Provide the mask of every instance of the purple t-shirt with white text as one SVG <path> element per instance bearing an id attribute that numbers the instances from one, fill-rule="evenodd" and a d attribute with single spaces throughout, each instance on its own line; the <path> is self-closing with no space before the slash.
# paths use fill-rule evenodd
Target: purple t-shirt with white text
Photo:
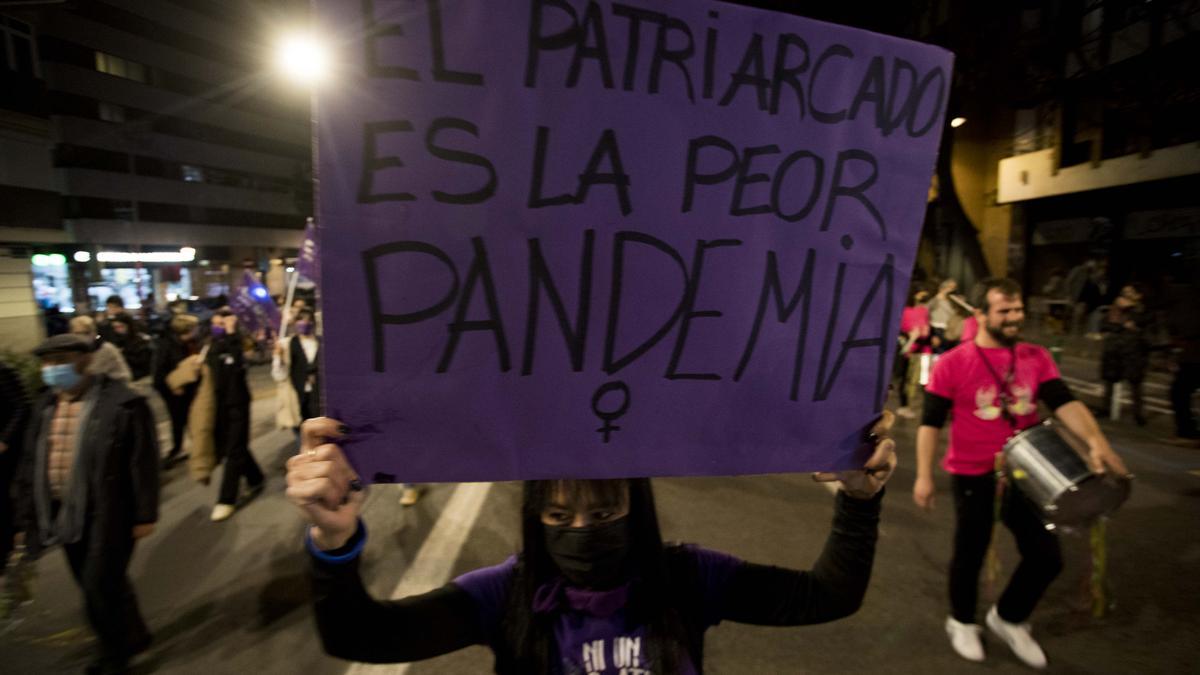
<path id="1" fill-rule="evenodd" d="M 624 607 L 628 588 L 623 587 L 609 591 L 592 591 L 571 587 L 561 579 L 543 586 L 535 599 L 535 605 L 544 610 L 551 608 L 556 615 L 555 635 L 564 675 L 662 675 L 650 671 L 644 625 L 629 625 Z M 499 636 L 516 563 L 514 556 L 500 564 L 472 571 L 457 578 L 453 582 L 467 592 L 475 602 L 481 624 L 490 636 Z M 740 560 L 726 554 L 694 546 L 686 546 L 682 549 L 693 557 L 698 575 L 703 624 L 707 628 L 718 624 L 726 588 Z M 682 663 L 679 672 L 683 675 L 695 675 L 694 664 Z"/>

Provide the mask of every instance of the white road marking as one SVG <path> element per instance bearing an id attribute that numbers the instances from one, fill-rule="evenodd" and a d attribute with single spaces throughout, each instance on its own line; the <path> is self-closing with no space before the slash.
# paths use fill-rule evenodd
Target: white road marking
<path id="1" fill-rule="evenodd" d="M 432 590 L 443 585 L 448 581 L 452 567 L 473 527 L 493 483 L 463 483 L 457 485 L 434 526 L 422 544 L 412 563 L 405 572 L 390 597 L 396 599 Z M 401 675 L 408 672 L 409 664 L 372 664 L 354 663 L 346 671 L 346 675 L 379 674 Z"/>

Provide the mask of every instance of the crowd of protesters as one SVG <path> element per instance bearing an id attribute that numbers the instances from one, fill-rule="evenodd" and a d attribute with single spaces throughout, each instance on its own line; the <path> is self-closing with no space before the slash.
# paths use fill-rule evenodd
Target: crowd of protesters
<path id="1" fill-rule="evenodd" d="M 206 486 L 224 463 L 211 521 L 223 521 L 262 490 L 266 478 L 250 451 L 251 394 L 246 371 L 258 337 L 241 328 L 238 317 L 223 298 L 216 298 L 193 315 L 185 301 L 173 301 L 161 317 L 145 311 L 136 319 L 114 294 L 99 313 L 75 315 L 31 353 L 40 366 L 38 379 L 23 378 L 16 365 L 0 362 L 0 556 L 0 573 L 6 573 L 0 619 L 12 614 L 14 603 L 28 597 L 15 592 L 18 559 L 28 566 L 48 547 L 60 546 L 82 593 L 86 615 L 96 635 L 99 655 L 87 672 L 124 672 L 129 659 L 149 646 L 150 640 L 127 569 L 137 541 L 151 534 L 158 518 L 159 474 L 186 459 L 190 476 Z M 291 312 L 290 337 L 277 342 L 285 379 L 297 395 L 278 403 L 289 408 L 291 430 L 319 412 L 318 345 L 315 313 L 298 299 Z M 151 401 L 157 394 L 170 420 L 170 447 L 162 454 Z"/>
<path id="2" fill-rule="evenodd" d="M 148 647 L 151 639 L 127 571 L 137 542 L 153 533 L 158 514 L 160 474 L 186 458 L 189 476 L 209 486 L 224 463 L 210 520 L 223 522 L 263 489 L 267 478 L 249 450 L 252 394 L 246 375 L 254 342 L 234 308 L 220 302 L 204 319 L 175 302 L 153 328 L 132 317 L 115 296 L 97 316 L 76 315 L 65 332 L 49 337 L 32 352 L 40 363 L 40 386 L 28 387 L 16 370 L 0 362 L 0 490 L 13 499 L 0 499 L 0 570 L 15 547 L 26 561 L 57 545 L 80 589 L 99 653 L 89 672 L 124 673 L 130 659 Z M 915 503 L 926 509 L 933 508 L 932 469 L 938 428 L 950 420 L 952 427 L 946 466 L 954 478 L 956 515 L 955 552 L 950 572 L 951 612 L 944 625 L 953 650 L 970 661 L 984 659 L 975 607 L 981 558 L 991 537 L 994 487 L 990 464 L 1009 426 L 1022 428 L 1037 421 L 1033 400 L 1044 401 L 1065 424 L 1089 442 L 1096 466 L 1127 473 L 1087 410 L 1069 394 L 1047 349 L 1018 341 L 1025 316 L 1020 287 L 1008 280 L 988 280 L 968 303 L 950 278 L 933 287 L 914 286 L 902 314 L 896 364 L 901 417 L 915 418 L 914 404 L 921 402 Z M 356 646 L 338 654 L 351 658 L 401 660 L 450 651 L 466 641 L 366 644 L 354 636 L 367 624 L 358 614 L 383 611 L 360 590 L 344 594 L 359 581 L 342 562 L 358 557 L 364 537 L 354 509 L 337 509 L 362 504 L 355 479 L 333 485 L 321 472 L 353 473 L 333 445 L 312 445 L 339 435 L 333 420 L 306 422 L 321 415 L 321 348 L 316 313 L 301 300 L 282 311 L 281 338 L 275 341 L 270 371 L 276 385 L 276 426 L 296 432 L 307 450 L 289 463 L 288 493 L 314 525 L 309 544 L 319 591 L 318 618 L 328 645 L 354 637 Z M 1027 664 L 1042 668 L 1047 661 L 1025 622 L 1061 566 L 1059 547 L 1015 493 L 1009 493 L 1004 522 L 1020 543 L 1024 561 L 985 623 Z M 1139 386 L 1145 374 L 1151 324 L 1142 287 L 1127 284 L 1107 310 L 1099 327 L 1105 339 L 1101 373 L 1108 385 L 1125 380 L 1134 387 L 1136 421 L 1143 424 Z M 648 482 L 531 484 L 530 526 L 549 542 L 548 560 L 562 569 L 552 537 L 572 537 L 589 527 L 549 520 L 561 502 L 588 514 L 595 510 L 589 501 L 610 490 L 616 507 L 631 509 Z M 462 607 L 482 601 L 472 593 L 473 576 L 412 612 L 423 620 L 443 603 Z M 149 398 L 158 395 L 170 419 L 170 448 L 163 454 Z M 871 569 L 865 548 L 860 569 L 834 591 L 857 599 Z M 863 510 L 863 541 L 873 540 L 874 511 L 843 498 L 838 509 Z M 491 646 L 526 666 L 548 655 L 507 651 L 515 647 L 502 639 Z M 718 561 L 735 580 L 758 569 L 730 558 Z M 503 566 L 488 569 L 488 585 L 526 572 Z M 878 505 L 881 479 L 852 497 Z M 1181 438 L 1194 433 L 1194 420 L 1187 409 L 1178 420 Z M 987 426 L 987 442 L 967 439 L 970 424 Z M 416 485 L 404 485 L 400 504 L 411 505 L 420 493 Z M 700 663 L 701 651 L 688 649 L 667 658 Z M 705 627 L 699 624 L 677 635 L 690 645 Z M 890 448 L 869 464 L 891 471 Z M 750 583 L 763 598 L 773 596 L 773 584 Z M 747 606 L 731 615 L 753 617 L 760 610 Z M 638 516 L 651 528 L 655 517 L 651 508 Z M 791 615 L 768 622 L 806 623 Z M 322 530 L 336 521 L 336 536 Z M 806 600 L 797 595 L 797 613 Z"/>

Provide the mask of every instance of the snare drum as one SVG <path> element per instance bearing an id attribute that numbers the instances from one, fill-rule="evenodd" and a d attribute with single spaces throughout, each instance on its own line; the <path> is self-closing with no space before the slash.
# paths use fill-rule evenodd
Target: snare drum
<path id="1" fill-rule="evenodd" d="M 1004 446 L 1005 472 L 1011 483 L 1016 486 L 1040 509 L 1047 530 L 1082 526 L 1100 516 L 1112 513 L 1128 498 L 1131 488 L 1130 478 L 1094 474 L 1085 461 L 1086 447 L 1082 441 L 1063 426 L 1049 420 L 1016 434 Z"/>

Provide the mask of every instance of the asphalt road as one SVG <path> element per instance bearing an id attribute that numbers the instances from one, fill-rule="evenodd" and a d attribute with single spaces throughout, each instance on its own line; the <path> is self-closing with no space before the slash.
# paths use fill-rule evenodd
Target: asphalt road
<path id="1" fill-rule="evenodd" d="M 223 524 L 208 521 L 217 487 L 193 484 L 180 466 L 165 473 L 159 529 L 137 549 L 131 573 L 156 644 L 137 663 L 136 673 L 376 673 L 491 673 L 491 655 L 480 647 L 410 666 L 357 668 L 323 654 L 311 616 L 299 517 L 283 498 L 283 464 L 296 447 L 291 433 L 272 429 L 273 400 L 266 394 L 254 402 L 253 452 L 270 478 L 266 491 Z M 1109 579 L 1113 604 L 1107 618 L 1092 619 L 1087 595 L 1088 551 L 1083 537 L 1063 536 L 1068 565 L 1034 615 L 1034 629 L 1051 660 L 1050 673 L 1200 673 L 1195 647 L 1200 604 L 1200 538 L 1200 451 L 1159 444 L 1155 437 L 1168 434 L 1167 418 L 1157 414 L 1145 430 L 1126 423 L 1104 423 L 1111 439 L 1138 475 L 1133 497 L 1109 524 Z M 914 424 L 897 426 L 901 466 L 886 498 L 875 570 L 864 607 L 854 616 L 832 624 L 786 629 L 723 624 L 708 633 L 706 664 L 708 673 L 1015 673 L 1027 671 L 1000 644 L 987 640 L 988 660 L 982 665 L 967 664 L 952 653 L 942 632 L 952 515 L 943 475 L 939 507 L 931 514 L 920 513 L 911 502 Z M 363 569 L 372 592 L 381 596 L 421 589 L 478 566 L 499 562 L 517 548 L 517 484 L 431 485 L 417 507 L 400 508 L 396 486 L 371 487 L 365 515 L 371 535 Z M 666 479 L 655 482 L 665 537 L 720 549 L 753 561 L 799 567 L 810 566 L 823 545 L 831 515 L 831 494 L 804 474 L 724 478 Z M 61 552 L 51 550 L 39 563 L 35 602 L 21 609 L 18 620 L 0 628 L 0 670 L 6 673 L 79 672 L 88 661 L 94 645 Z M 999 548 L 1004 574 L 1010 573 L 1018 557 L 1007 534 Z"/>

